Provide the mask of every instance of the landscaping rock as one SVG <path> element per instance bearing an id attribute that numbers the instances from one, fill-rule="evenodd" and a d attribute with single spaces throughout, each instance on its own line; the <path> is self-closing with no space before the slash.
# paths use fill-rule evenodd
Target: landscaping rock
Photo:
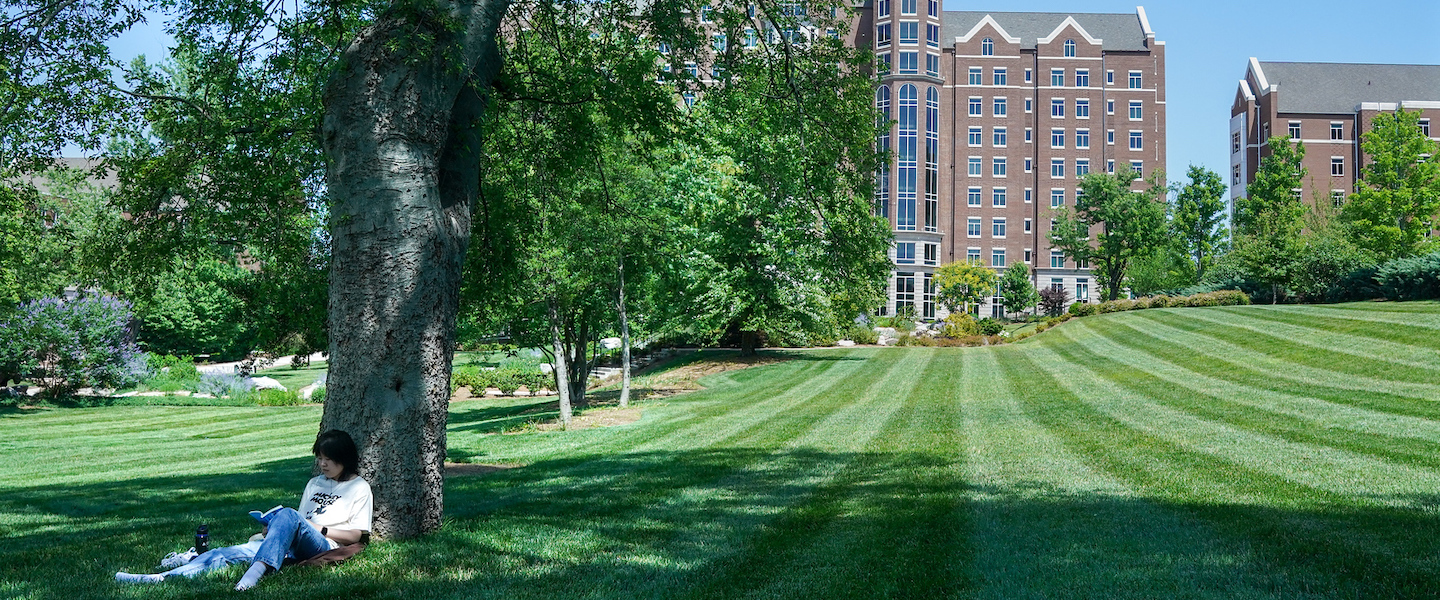
<path id="1" fill-rule="evenodd" d="M 253 385 L 254 389 L 276 389 L 282 391 L 287 391 L 287 388 L 276 380 L 269 377 L 252 377 L 245 380 Z"/>
<path id="2" fill-rule="evenodd" d="M 856 341 L 845 339 L 837 341 L 836 345 L 842 347 L 851 347 L 856 345 Z"/>
<path id="3" fill-rule="evenodd" d="M 615 337 L 611 337 L 607 338 L 602 338 L 599 342 L 600 346 L 605 349 L 617 349 L 621 348 L 622 344 L 621 338 Z"/>

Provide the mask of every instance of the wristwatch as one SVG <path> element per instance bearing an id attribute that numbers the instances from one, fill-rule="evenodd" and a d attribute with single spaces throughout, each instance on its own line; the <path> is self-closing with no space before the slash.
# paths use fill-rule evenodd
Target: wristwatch
<path id="1" fill-rule="evenodd" d="M 322 536 L 324 536 L 328 537 L 328 527 L 324 527 L 322 526 L 321 530 Z"/>

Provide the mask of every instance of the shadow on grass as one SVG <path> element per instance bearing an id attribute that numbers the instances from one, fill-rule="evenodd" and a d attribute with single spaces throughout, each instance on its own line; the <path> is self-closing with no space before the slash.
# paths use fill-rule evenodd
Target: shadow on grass
<path id="1" fill-rule="evenodd" d="M 380 543 L 338 568 L 290 570 L 268 578 L 255 597 L 552 598 L 652 598 L 1221 597 L 1429 598 L 1440 579 L 1437 497 L 1409 498 L 1427 509 L 1378 508 L 1317 504 L 1293 507 L 1168 502 L 1157 499 L 1070 493 L 1038 486 L 984 489 L 963 484 L 953 461 L 925 453 L 854 453 L 737 448 L 686 452 L 641 452 L 546 461 L 478 477 L 451 478 L 447 483 L 445 528 L 421 539 Z M 253 472 L 194 478 L 158 477 L 100 484 L 7 489 L 0 498 L 0 586 L 33 598 L 143 597 L 200 598 L 226 591 L 233 582 L 219 577 L 140 588 L 118 586 L 112 580 L 115 570 L 147 571 L 167 552 L 186 548 L 197 523 L 210 523 L 217 544 L 240 542 L 256 528 L 244 511 L 292 503 L 310 472 L 308 458 L 263 464 Z"/>

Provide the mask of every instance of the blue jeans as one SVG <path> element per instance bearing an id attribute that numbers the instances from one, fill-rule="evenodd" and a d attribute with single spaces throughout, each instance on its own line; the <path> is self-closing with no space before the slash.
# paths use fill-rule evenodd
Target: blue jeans
<path id="1" fill-rule="evenodd" d="M 243 544 L 213 549 L 199 556 L 186 565 L 161 573 L 165 577 L 178 575 L 188 577 L 194 577 L 206 571 L 222 568 L 231 564 L 252 562 L 262 544 L 261 539 Z"/>
<path id="2" fill-rule="evenodd" d="M 287 555 L 304 560 L 331 549 L 329 542 L 320 532 L 303 519 L 295 509 L 283 508 L 272 515 L 267 523 L 268 530 L 265 539 L 255 554 L 254 560 L 264 563 L 276 570 L 280 569 Z"/>

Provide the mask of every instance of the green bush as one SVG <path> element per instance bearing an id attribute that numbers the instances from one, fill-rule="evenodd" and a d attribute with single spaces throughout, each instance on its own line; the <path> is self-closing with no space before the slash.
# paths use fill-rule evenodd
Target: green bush
<path id="1" fill-rule="evenodd" d="M 985 318 L 980 320 L 977 324 L 980 335 L 987 336 L 995 336 L 1000 334 L 1004 329 L 1004 325 L 996 319 L 990 318 Z"/>
<path id="2" fill-rule="evenodd" d="M 879 336 L 874 330 L 868 327 L 857 324 L 853 324 L 845 331 L 845 338 L 853 341 L 859 344 L 872 345 L 878 343 Z"/>
<path id="3" fill-rule="evenodd" d="M 7 378 L 28 378 L 45 387 L 47 395 L 54 397 L 62 396 L 84 387 L 117 388 L 131 385 L 147 374 L 145 359 L 130 336 L 131 308 L 128 303 L 110 298 L 86 297 L 70 300 L 47 298 L 22 304 L 5 320 L 0 322 L 0 336 L 7 338 L 0 356 L 0 369 Z"/>
<path id="4" fill-rule="evenodd" d="M 949 314 L 943 322 L 940 332 L 941 336 L 952 339 L 956 339 L 980 334 L 980 326 L 969 313 L 958 312 Z"/>
<path id="5" fill-rule="evenodd" d="M 261 406 L 298 406 L 305 402 L 298 392 L 293 390 L 262 389 L 252 392 L 250 396 L 254 403 Z"/>
<path id="6" fill-rule="evenodd" d="M 1077 302 L 1070 305 L 1068 312 L 1072 315 L 1079 317 L 1090 316 L 1097 314 L 1098 310 L 1097 306 L 1093 304 L 1082 302 Z"/>
<path id="7" fill-rule="evenodd" d="M 153 294 L 136 302 L 136 313 L 141 320 L 139 342 L 147 351 L 168 354 L 208 354 L 219 360 L 238 359 L 251 349 L 256 337 L 249 325 L 254 319 L 247 315 L 244 301 L 237 292 L 243 292 L 255 277 L 250 272 L 238 266 L 211 259 L 189 265 L 177 262 L 171 270 L 159 275 Z"/>
<path id="8" fill-rule="evenodd" d="M 323 404 L 325 400 L 326 392 L 326 388 L 322 387 L 314 389 L 309 400 L 310 403 Z"/>
<path id="9" fill-rule="evenodd" d="M 1387 299 L 1401 301 L 1440 298 L 1440 251 L 1426 255 L 1392 260 L 1381 265 L 1373 276 L 1380 290 Z"/>

